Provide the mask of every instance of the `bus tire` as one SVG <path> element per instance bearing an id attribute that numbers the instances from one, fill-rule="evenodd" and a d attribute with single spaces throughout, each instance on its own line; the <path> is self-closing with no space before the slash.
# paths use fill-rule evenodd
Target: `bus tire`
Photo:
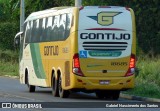
<path id="1" fill-rule="evenodd" d="M 27 80 L 26 78 L 27 82 L 26 80 L 29 92 L 35 92 L 35 88 L 37 88 L 33 85 L 31 85 L 29 84 L 29 80 L 28 73 L 26 73 Z"/>
<path id="2" fill-rule="evenodd" d="M 52 80 L 52 95 L 55 97 L 59 97 L 58 87 L 58 83 L 57 79 L 56 79 L 54 74 L 53 73 Z"/>
<path id="3" fill-rule="evenodd" d="M 28 84 L 29 92 L 35 92 L 35 86 L 33 85 L 29 85 Z"/>
<path id="4" fill-rule="evenodd" d="M 58 79 L 58 83 L 59 95 L 61 98 L 68 98 L 70 93 L 69 92 L 68 90 L 64 90 L 62 87 L 62 81 L 61 74 Z"/>
<path id="5" fill-rule="evenodd" d="M 98 90 L 100 91 L 96 91 L 95 93 L 97 98 L 102 99 L 104 99 L 105 95 L 104 91 Z"/>

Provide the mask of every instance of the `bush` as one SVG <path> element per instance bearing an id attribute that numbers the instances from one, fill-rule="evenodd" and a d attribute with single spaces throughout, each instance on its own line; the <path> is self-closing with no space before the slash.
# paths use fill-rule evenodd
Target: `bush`
<path id="1" fill-rule="evenodd" d="M 9 49 L 13 50 L 14 48 L 14 38 L 17 32 L 18 32 L 18 27 L 20 26 L 17 26 L 17 23 L 10 22 L 12 23 L 8 22 L 4 22 L 6 23 L 0 23 L 0 48 L 3 49 Z"/>
<path id="2" fill-rule="evenodd" d="M 18 51 L 5 50 L 1 50 L 0 48 L 0 76 L 3 75 L 18 76 L 18 69 L 19 71 L 18 64 L 18 60 L 19 56 Z"/>
<path id="3" fill-rule="evenodd" d="M 0 61 L 3 62 L 1 61 L 5 62 L 18 63 L 18 60 L 19 56 L 18 51 L 4 50 L 0 50 Z"/>
<path id="4" fill-rule="evenodd" d="M 151 84 L 153 83 L 158 85 L 160 88 L 160 74 L 159 76 L 160 72 L 160 67 L 159 69 L 160 63 L 160 58 L 154 58 L 150 59 L 149 57 L 139 57 L 139 59 L 137 63 L 137 68 L 138 66 L 139 72 L 138 79 L 140 79 L 144 81 L 145 82 L 147 82 Z"/>

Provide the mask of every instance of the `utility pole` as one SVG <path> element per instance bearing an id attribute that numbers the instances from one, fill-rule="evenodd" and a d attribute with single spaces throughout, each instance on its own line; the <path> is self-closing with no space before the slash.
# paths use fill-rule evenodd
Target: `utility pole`
<path id="1" fill-rule="evenodd" d="M 75 6 L 77 7 L 81 7 L 82 5 L 82 0 L 75 0 Z"/>
<path id="2" fill-rule="evenodd" d="M 20 32 L 24 31 L 23 30 L 23 26 L 25 19 L 25 2 L 24 1 L 26 0 L 21 0 L 20 5 L 21 3 L 20 8 Z"/>

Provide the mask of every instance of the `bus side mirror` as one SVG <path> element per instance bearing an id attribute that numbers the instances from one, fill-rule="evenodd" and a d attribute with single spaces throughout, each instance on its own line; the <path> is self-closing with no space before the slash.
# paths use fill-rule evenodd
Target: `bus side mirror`
<path id="1" fill-rule="evenodd" d="M 18 37 L 14 39 L 14 46 L 17 47 L 20 45 L 20 37 Z"/>
<path id="2" fill-rule="evenodd" d="M 18 33 L 17 33 L 14 39 L 14 44 L 15 48 L 19 47 L 20 45 L 21 40 L 21 36 L 23 33 L 24 32 L 20 32 Z"/>

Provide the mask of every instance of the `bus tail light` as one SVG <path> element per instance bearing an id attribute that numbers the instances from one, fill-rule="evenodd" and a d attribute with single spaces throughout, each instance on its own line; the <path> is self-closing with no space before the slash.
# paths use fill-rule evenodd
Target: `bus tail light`
<path id="1" fill-rule="evenodd" d="M 135 72 L 135 61 L 136 63 L 135 55 L 133 54 L 131 54 L 130 63 L 129 64 L 129 68 L 125 76 L 130 76 L 134 74 Z"/>
<path id="2" fill-rule="evenodd" d="M 80 66 L 79 55 L 77 54 L 76 53 L 73 57 L 73 70 L 72 68 L 73 73 L 79 76 L 84 76 L 81 70 Z"/>

